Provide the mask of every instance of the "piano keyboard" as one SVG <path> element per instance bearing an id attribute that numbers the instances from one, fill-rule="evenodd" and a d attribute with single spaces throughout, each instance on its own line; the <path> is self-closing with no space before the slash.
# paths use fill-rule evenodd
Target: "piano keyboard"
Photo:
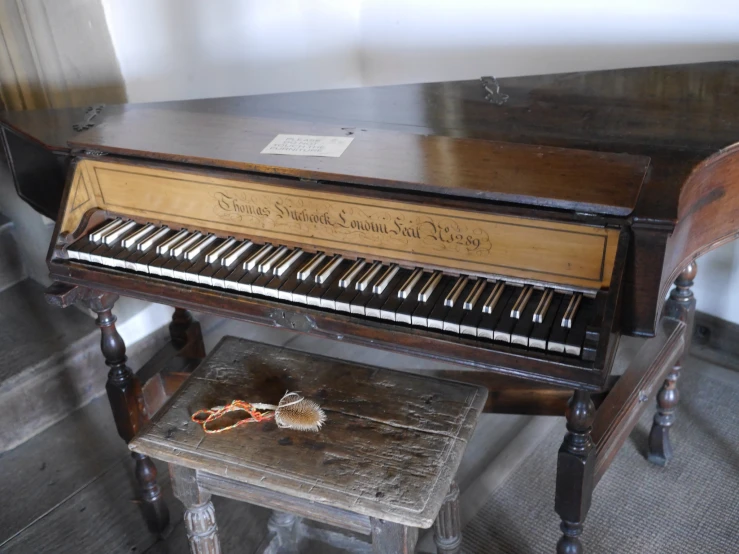
<path id="1" fill-rule="evenodd" d="M 108 221 L 66 248 L 70 259 L 259 296 L 464 336 L 476 337 L 529 349 L 580 356 L 587 328 L 595 312 L 595 300 L 582 294 L 467 276 L 456 276 L 364 259 L 352 260 L 322 252 L 308 253 L 299 248 L 220 237 L 195 231 L 173 229 L 118 218 Z"/>

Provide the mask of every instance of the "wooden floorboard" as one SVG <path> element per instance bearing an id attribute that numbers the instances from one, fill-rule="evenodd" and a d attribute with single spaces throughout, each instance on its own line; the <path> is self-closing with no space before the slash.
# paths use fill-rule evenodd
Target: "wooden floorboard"
<path id="1" fill-rule="evenodd" d="M 17 554 L 40 553 L 69 554 L 92 553 L 119 554 L 145 551 L 156 542 L 157 537 L 148 532 L 138 503 L 134 498 L 132 460 L 128 455 L 124 455 L 97 478 L 7 542 L 2 547 L 3 554 Z M 164 497 L 170 506 L 174 522 L 180 520 L 182 515 L 181 507 L 174 500 L 166 479 L 162 479 Z"/>
<path id="2" fill-rule="evenodd" d="M 84 488 L 113 464 L 126 456 L 127 448 L 117 434 L 106 397 L 100 397 L 51 427 L 33 439 L 10 451 L 0 454 L 0 495 L 5 506 L 0 511 L 0 550 L 5 542 L 76 492 Z M 6 509 L 7 503 L 10 499 L 14 500 L 12 509 Z"/>

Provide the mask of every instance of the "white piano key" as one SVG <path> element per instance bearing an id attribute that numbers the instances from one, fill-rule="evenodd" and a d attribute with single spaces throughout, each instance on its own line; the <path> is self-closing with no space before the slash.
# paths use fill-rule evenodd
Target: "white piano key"
<path id="1" fill-rule="evenodd" d="M 280 246 L 269 256 L 264 258 L 257 266 L 259 273 L 266 273 L 270 272 L 276 263 L 280 261 L 288 252 L 288 248 L 284 246 Z"/>
<path id="2" fill-rule="evenodd" d="M 366 264 L 365 260 L 360 259 L 355 262 L 345 273 L 340 279 L 339 284 L 340 288 L 349 288 L 354 280 L 362 269 Z"/>
<path id="3" fill-rule="evenodd" d="M 150 248 L 158 243 L 171 230 L 165 226 L 157 231 L 150 237 L 140 242 L 137 247 L 137 250 L 141 252 L 147 252 Z"/>
<path id="4" fill-rule="evenodd" d="M 410 275 L 406 281 L 398 291 L 398 297 L 404 299 L 408 298 L 411 293 L 413 289 L 421 278 L 423 274 L 422 269 L 418 268 Z"/>
<path id="5" fill-rule="evenodd" d="M 124 224 L 118 227 L 104 236 L 102 240 L 103 243 L 109 246 L 114 244 L 116 242 L 126 233 L 133 229 L 137 224 L 135 221 L 129 221 Z"/>
<path id="6" fill-rule="evenodd" d="M 281 276 L 303 255 L 303 250 L 298 248 L 287 257 L 279 266 L 275 267 L 274 272 L 275 276 Z"/>
<path id="7" fill-rule="evenodd" d="M 399 265 L 394 264 L 389 266 L 385 272 L 379 280 L 375 284 L 372 289 L 373 293 L 378 294 L 382 294 L 387 286 L 388 286 L 399 270 Z"/>
<path id="8" fill-rule="evenodd" d="M 371 283 L 374 278 L 378 273 L 382 267 L 382 264 L 379 262 L 374 262 L 373 264 L 367 271 L 356 283 L 355 289 L 361 292 L 365 290 Z"/>
<path id="9" fill-rule="evenodd" d="M 214 235 L 208 235 L 201 240 L 196 244 L 189 250 L 185 253 L 185 258 L 190 261 L 194 261 L 205 249 L 218 238 Z"/>
<path id="10" fill-rule="evenodd" d="M 319 252 L 312 257 L 298 272 L 297 276 L 299 280 L 305 280 L 309 278 L 311 274 L 315 271 L 319 264 L 325 259 L 326 255 Z"/>
<path id="11" fill-rule="evenodd" d="M 455 283 L 452 289 L 447 296 L 444 301 L 444 306 L 453 307 L 458 298 L 465 287 L 467 283 L 468 279 L 467 277 L 459 277 Z M 429 322 L 429 326 L 431 325 Z"/>
<path id="12" fill-rule="evenodd" d="M 321 269 L 316 276 L 315 280 L 317 284 L 322 284 L 326 282 L 336 269 L 343 261 L 343 256 L 337 255 L 327 264 Z"/>
<path id="13" fill-rule="evenodd" d="M 478 279 L 477 283 L 473 287 L 464 303 L 463 308 L 466 310 L 470 310 L 474 309 L 487 283 L 486 279 Z"/>
<path id="14" fill-rule="evenodd" d="M 442 273 L 439 271 L 435 271 L 437 272 L 432 273 L 421 290 L 418 295 L 418 302 L 426 302 L 430 297 L 438 285 L 442 278 Z M 423 326 L 426 326 L 424 322 Z"/>
<path id="15" fill-rule="evenodd" d="M 170 250 L 176 245 L 180 242 L 184 240 L 189 234 L 189 232 L 185 230 L 182 230 L 169 239 L 162 243 L 156 246 L 156 253 L 161 256 L 169 254 Z"/>
<path id="16" fill-rule="evenodd" d="M 196 242 L 200 240 L 203 235 L 199 232 L 195 232 L 184 240 L 173 247 L 171 253 L 172 257 L 178 258 L 184 255 Z"/>
<path id="17" fill-rule="evenodd" d="M 229 238 L 217 246 L 207 254 L 205 260 L 209 264 L 217 263 L 225 254 L 237 241 L 233 238 Z"/>
<path id="18" fill-rule="evenodd" d="M 268 253 L 272 251 L 274 247 L 270 244 L 266 244 L 263 246 L 248 259 L 245 261 L 243 266 L 247 271 L 251 271 Z"/>
<path id="19" fill-rule="evenodd" d="M 511 311 L 511 317 L 516 319 L 520 318 L 533 292 L 533 285 L 525 285 L 519 294 L 519 296 L 514 305 Z"/>
<path id="20" fill-rule="evenodd" d="M 253 241 L 248 240 L 240 244 L 226 255 L 224 257 L 221 262 L 224 267 L 228 268 L 234 265 L 240 258 L 243 254 L 253 246 Z"/>
<path id="21" fill-rule="evenodd" d="M 533 315 L 533 319 L 534 323 L 541 323 L 544 319 L 550 306 L 554 296 L 554 291 L 551 289 L 547 289 L 542 296 Z"/>
<path id="22" fill-rule="evenodd" d="M 498 281 L 495 285 L 485 301 L 483 305 L 483 313 L 491 313 L 497 304 L 504 290 L 505 286 L 504 281 Z"/>
<path id="23" fill-rule="evenodd" d="M 571 328 L 575 317 L 582 300 L 582 293 L 574 293 L 570 301 L 563 317 L 561 325 L 566 328 Z"/>
<path id="24" fill-rule="evenodd" d="M 103 237 L 113 230 L 124 223 L 121 218 L 116 218 L 99 229 L 89 234 L 89 238 L 91 242 L 98 244 L 102 242 Z"/>
<path id="25" fill-rule="evenodd" d="M 142 240 L 150 234 L 156 229 L 156 226 L 152 224 L 149 224 L 144 226 L 132 234 L 126 237 L 121 241 L 121 245 L 126 249 L 130 249 L 134 247 Z"/>

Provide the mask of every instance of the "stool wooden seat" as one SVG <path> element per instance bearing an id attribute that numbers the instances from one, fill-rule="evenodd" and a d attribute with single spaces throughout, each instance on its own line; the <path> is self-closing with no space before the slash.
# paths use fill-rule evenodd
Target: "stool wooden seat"
<path id="1" fill-rule="evenodd" d="M 375 552 L 413 552 L 419 528 L 431 528 L 439 514 L 435 537 L 440 552 L 456 552 L 461 542 L 454 481 L 456 471 L 486 400 L 487 390 L 483 387 L 361 365 L 238 339 L 227 336 L 130 444 L 131 450 L 169 463 L 175 495 L 187 506 L 185 520 L 192 552 L 220 552 L 211 494 L 237 499 L 370 535 Z M 278 428 L 273 420 L 247 424 L 220 434 L 207 434 L 190 417 L 197 410 L 223 405 L 236 398 L 250 402 L 276 403 L 287 390 L 300 392 L 304 397 L 320 403 L 328 419 L 318 434 Z"/>

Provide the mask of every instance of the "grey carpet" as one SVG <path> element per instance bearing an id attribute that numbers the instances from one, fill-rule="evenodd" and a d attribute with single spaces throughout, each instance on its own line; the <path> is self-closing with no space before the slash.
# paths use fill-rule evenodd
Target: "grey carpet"
<path id="1" fill-rule="evenodd" d="M 652 466 L 644 458 L 652 414 L 650 409 L 644 416 L 595 490 L 592 506 L 585 524 L 583 541 L 587 554 L 703 553 L 708 554 L 739 553 L 739 418 L 736 413 L 739 402 L 739 374 L 691 357 L 684 369 L 680 382 L 681 396 L 677 422 L 672 431 L 675 458 L 666 468 Z M 490 498 L 484 507 L 464 529 L 463 553 L 468 554 L 514 554 L 553 553 L 559 536 L 559 521 L 553 510 L 556 455 L 563 434 L 556 433 L 537 447 L 534 452 Z"/>

